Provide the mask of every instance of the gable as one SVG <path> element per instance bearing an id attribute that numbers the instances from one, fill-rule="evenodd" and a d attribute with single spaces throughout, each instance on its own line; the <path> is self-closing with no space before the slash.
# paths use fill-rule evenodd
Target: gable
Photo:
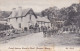
<path id="1" fill-rule="evenodd" d="M 36 19 L 37 17 L 33 10 L 31 10 L 33 9 L 29 10 L 27 14 L 25 16 L 28 14 L 34 15 Z"/>
<path id="2" fill-rule="evenodd" d="M 21 16 L 19 16 L 19 12 L 17 11 L 14 13 L 14 16 L 13 13 L 8 18 L 25 17 L 27 14 L 31 14 L 35 16 L 35 18 L 37 18 L 36 14 L 34 12 L 32 9 L 23 9 L 21 13 Z M 13 15 L 13 16 L 12 15 Z"/>

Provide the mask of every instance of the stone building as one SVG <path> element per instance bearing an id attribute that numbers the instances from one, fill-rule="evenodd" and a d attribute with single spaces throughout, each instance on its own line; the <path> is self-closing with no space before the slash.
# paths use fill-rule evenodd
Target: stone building
<path id="1" fill-rule="evenodd" d="M 34 12 L 31 8 L 27 9 L 22 9 L 22 7 L 17 8 L 19 9 L 13 8 L 11 15 L 8 17 L 8 24 L 12 26 L 16 29 L 21 29 L 28 28 L 31 24 L 34 25 L 36 24 L 36 21 L 37 17 Z"/>

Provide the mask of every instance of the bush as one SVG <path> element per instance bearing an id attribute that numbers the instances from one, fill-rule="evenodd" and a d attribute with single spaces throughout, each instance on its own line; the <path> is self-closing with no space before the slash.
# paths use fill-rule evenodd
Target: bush
<path id="1" fill-rule="evenodd" d="M 0 24 L 0 31 L 6 30 L 10 29 L 10 26 L 8 25 Z"/>

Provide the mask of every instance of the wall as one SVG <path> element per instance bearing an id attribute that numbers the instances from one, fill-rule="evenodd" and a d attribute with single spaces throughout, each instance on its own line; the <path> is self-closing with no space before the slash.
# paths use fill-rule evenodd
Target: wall
<path id="1" fill-rule="evenodd" d="M 8 23 L 8 24 L 13 26 L 14 28 L 18 28 L 18 21 L 17 23 L 16 18 L 12 18 L 14 19 L 10 19 Z"/>
<path id="2" fill-rule="evenodd" d="M 30 19 L 28 18 L 30 18 L 30 14 L 26 15 L 26 17 L 18 18 L 16 21 L 16 18 L 9 19 L 11 20 L 8 22 L 8 24 L 13 26 L 14 28 L 19 29 L 21 29 L 19 27 L 19 23 L 21 23 L 21 28 L 24 29 L 24 27 L 28 27 L 29 29 L 29 23 Z M 36 21 L 36 19 L 34 15 L 31 15 L 31 19 L 32 23 L 31 24 L 35 25 Z"/>

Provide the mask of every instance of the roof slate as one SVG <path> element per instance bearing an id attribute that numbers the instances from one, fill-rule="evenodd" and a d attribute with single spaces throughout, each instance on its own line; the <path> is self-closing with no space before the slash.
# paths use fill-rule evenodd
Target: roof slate
<path id="1" fill-rule="evenodd" d="M 32 9 L 30 8 L 28 9 L 23 9 L 21 15 L 19 15 L 19 11 L 16 10 L 13 16 L 12 17 L 13 11 L 11 14 L 8 18 L 13 18 L 18 17 L 22 17 L 26 16 L 26 14 Z"/>

